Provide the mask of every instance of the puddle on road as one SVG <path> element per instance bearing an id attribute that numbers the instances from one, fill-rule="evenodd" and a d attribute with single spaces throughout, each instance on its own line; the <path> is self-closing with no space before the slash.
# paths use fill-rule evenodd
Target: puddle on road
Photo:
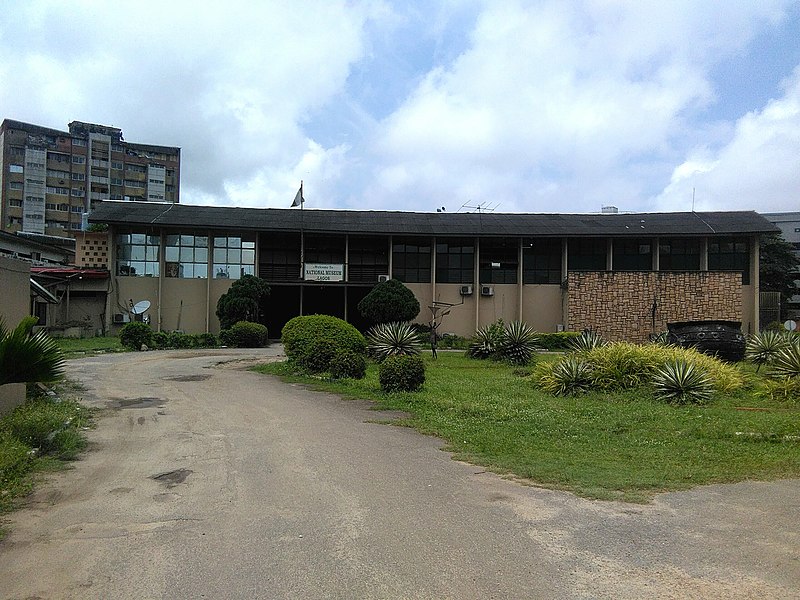
<path id="1" fill-rule="evenodd" d="M 150 478 L 161 483 L 164 483 L 168 487 L 172 487 L 177 485 L 183 483 L 188 476 L 194 472 L 188 469 L 182 468 L 150 476 Z"/>
<path id="2" fill-rule="evenodd" d="M 212 377 L 212 375 L 184 375 L 186 376 L 167 377 L 163 378 L 164 380 L 182 382 L 186 382 L 203 381 L 208 379 Z"/>
<path id="3" fill-rule="evenodd" d="M 133 398 L 125 399 L 115 398 L 107 405 L 112 408 L 125 409 L 133 409 L 150 408 L 159 406 L 164 402 L 161 398 L 155 397 L 141 397 L 137 398 Z"/>

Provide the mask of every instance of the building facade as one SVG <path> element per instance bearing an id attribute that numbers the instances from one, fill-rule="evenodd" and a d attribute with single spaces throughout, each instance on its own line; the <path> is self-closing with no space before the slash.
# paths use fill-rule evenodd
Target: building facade
<path id="1" fill-rule="evenodd" d="M 159 330 L 220 331 L 215 306 L 234 280 L 246 274 L 259 275 L 271 284 L 270 310 L 265 319 L 272 337 L 278 337 L 285 322 L 296 315 L 322 313 L 344 318 L 363 330 L 366 326 L 357 309 L 358 302 L 381 280 L 394 277 L 412 289 L 422 307 L 418 322 L 429 322 L 435 309 L 439 315 L 449 311 L 439 330 L 466 336 L 497 319 L 524 320 L 540 331 L 579 330 L 590 327 L 610 338 L 642 341 L 674 321 L 718 319 L 741 321 L 745 332 L 757 330 L 759 235 L 778 230 L 755 212 L 566 215 L 526 214 L 464 214 L 282 209 L 246 209 L 138 203 L 105 202 L 93 212 L 90 221 L 108 224 L 112 291 L 106 312 L 111 324 L 128 321 L 130 304 L 149 299 L 151 324 Z"/>
<path id="2" fill-rule="evenodd" d="M 800 212 L 785 212 L 781 213 L 764 213 L 761 215 L 774 224 L 780 229 L 783 238 L 793 246 L 795 255 L 800 259 Z M 796 272 L 795 285 L 798 290 L 788 301 L 786 309 L 786 313 L 790 319 L 800 320 L 800 271 Z"/>
<path id="3" fill-rule="evenodd" d="M 102 200 L 122 200 L 148 202 L 179 202 L 180 148 L 126 142 L 119 128 L 75 121 L 68 124 L 68 132 L 5 119 L 0 126 L 0 221 L 4 230 L 63 236 L 83 228 L 84 216 Z"/>

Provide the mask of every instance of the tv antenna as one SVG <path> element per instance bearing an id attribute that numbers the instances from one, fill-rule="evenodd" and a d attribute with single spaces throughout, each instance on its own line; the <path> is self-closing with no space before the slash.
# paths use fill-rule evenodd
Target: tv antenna
<path id="1" fill-rule="evenodd" d="M 499 201 L 493 205 L 491 205 L 487 202 L 476 203 L 475 205 L 470 205 L 468 200 L 459 208 L 458 212 L 461 212 L 462 209 L 470 209 L 472 210 L 467 212 L 476 212 L 479 214 L 487 212 L 493 212 L 499 205 Z"/>

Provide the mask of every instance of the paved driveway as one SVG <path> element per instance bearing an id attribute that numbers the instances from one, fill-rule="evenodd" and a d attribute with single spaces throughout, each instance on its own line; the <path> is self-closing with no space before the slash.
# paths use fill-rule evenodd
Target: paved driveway
<path id="1" fill-rule="evenodd" d="M 583 500 L 564 493 L 523 486 L 450 459 L 437 440 L 406 429 L 367 422 L 386 417 L 360 402 L 346 401 L 243 370 L 247 360 L 276 353 L 269 349 L 256 351 L 155 352 L 98 356 L 69 362 L 70 375 L 87 385 L 86 401 L 104 409 L 96 430 L 90 433 L 92 450 L 70 471 L 54 476 L 35 493 L 29 507 L 11 516 L 11 534 L 0 545 L 0 598 L 455 598 L 799 598 L 800 580 L 800 481 L 711 486 L 662 496 L 645 506 Z"/>

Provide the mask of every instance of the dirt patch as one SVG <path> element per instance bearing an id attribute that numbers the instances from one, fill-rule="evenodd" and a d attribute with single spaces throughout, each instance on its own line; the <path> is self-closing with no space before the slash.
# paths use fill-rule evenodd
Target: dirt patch
<path id="1" fill-rule="evenodd" d="M 135 409 L 150 408 L 158 406 L 165 402 L 161 398 L 155 397 L 140 397 L 136 398 L 123 399 L 119 398 L 112 398 L 110 403 L 107 405 L 111 408 L 122 409 Z"/>
<path id="2" fill-rule="evenodd" d="M 189 469 L 181 468 L 174 470 L 150 476 L 150 478 L 161 483 L 163 483 L 168 487 L 173 487 L 184 482 L 189 475 L 193 473 L 193 471 Z"/>
<path id="3" fill-rule="evenodd" d="M 208 379 L 212 377 L 212 375 L 188 375 L 184 376 L 170 377 L 163 378 L 164 380 L 182 382 L 188 382 L 203 381 Z"/>

